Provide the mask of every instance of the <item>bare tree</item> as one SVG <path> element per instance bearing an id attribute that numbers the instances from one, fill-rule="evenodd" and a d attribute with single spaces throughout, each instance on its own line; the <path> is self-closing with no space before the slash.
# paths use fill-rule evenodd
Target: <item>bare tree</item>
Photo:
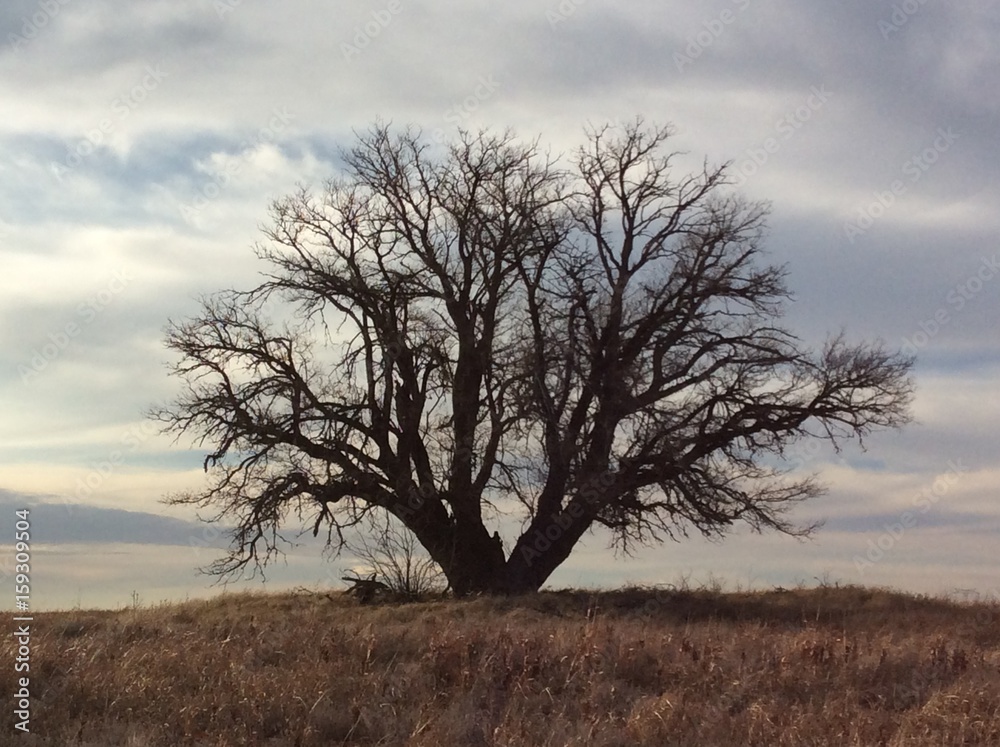
<path id="1" fill-rule="evenodd" d="M 795 535 L 812 531 L 787 521 L 787 508 L 822 491 L 814 479 L 791 475 L 781 462 L 787 448 L 801 438 L 822 437 L 837 445 L 908 421 L 911 359 L 874 343 L 849 344 L 841 334 L 813 354 L 779 323 L 787 297 L 784 269 L 760 262 L 767 209 L 729 191 L 725 166 L 674 179 L 669 128 L 649 128 L 639 121 L 620 130 L 594 129 L 567 169 L 510 134 L 465 134 L 441 156 L 414 134 L 376 126 L 345 155 L 347 173 L 316 196 L 304 190 L 276 203 L 259 256 L 271 267 L 260 286 L 247 292 L 226 291 L 206 300 L 198 318 L 170 327 L 166 344 L 182 356 L 174 372 L 187 383 L 184 395 L 156 413 L 167 428 L 208 445 L 209 488 L 170 499 L 215 510 L 211 518 L 236 522 L 231 553 L 211 570 L 225 574 L 264 564 L 279 550 L 281 526 L 306 521 L 336 549 L 344 542 L 343 530 L 380 511 L 399 519 L 438 563 L 457 593 L 537 590 L 589 530 L 607 529 L 618 548 L 682 536 L 691 529 L 719 535 L 738 521 Z M 508 553 L 496 530 L 503 516 L 520 517 L 523 528 Z M 268 320 L 288 308 L 283 325 Z"/>

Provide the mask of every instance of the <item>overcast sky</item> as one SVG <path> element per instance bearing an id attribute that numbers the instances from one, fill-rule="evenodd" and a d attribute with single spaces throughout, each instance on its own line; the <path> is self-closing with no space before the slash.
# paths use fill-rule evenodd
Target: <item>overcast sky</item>
<path id="1" fill-rule="evenodd" d="M 272 199 L 337 174 L 340 150 L 376 119 L 421 126 L 430 138 L 451 138 L 458 127 L 510 127 L 563 153 L 581 142 L 584 124 L 645 119 L 676 126 L 675 146 L 689 154 L 683 167 L 730 160 L 742 192 L 773 205 L 769 248 L 773 261 L 788 264 L 795 297 L 786 323 L 811 345 L 844 327 L 851 339 L 881 338 L 918 354 L 915 426 L 871 438 L 867 450 L 801 452 L 801 467 L 820 472 L 831 491 L 798 512 L 804 522 L 825 517 L 827 524 L 809 543 L 739 531 L 723 544 L 694 540 L 647 550 L 631 561 L 615 560 L 598 534 L 553 577 L 551 586 L 673 582 L 683 574 L 761 587 L 824 579 L 936 592 L 970 589 L 1000 597 L 1000 211 L 1000 49 L 1000 9 L 995 2 L 763 0 L 497 3 L 417 0 L 358 2 L 203 0 L 6 0 L 0 7 L 0 377 L 0 542 L 12 541 L 14 509 L 34 506 L 34 608 L 124 605 L 134 589 L 147 602 L 215 593 L 195 570 L 223 542 L 187 512 L 160 504 L 163 494 L 202 486 L 201 452 L 155 435 L 143 409 L 170 399 L 178 384 L 166 375 L 165 323 L 195 313 L 197 295 L 226 287 L 249 288 L 262 268 L 251 251 Z M 274 586 L 334 584 L 352 559 L 327 563 L 308 545 L 275 570 Z"/>

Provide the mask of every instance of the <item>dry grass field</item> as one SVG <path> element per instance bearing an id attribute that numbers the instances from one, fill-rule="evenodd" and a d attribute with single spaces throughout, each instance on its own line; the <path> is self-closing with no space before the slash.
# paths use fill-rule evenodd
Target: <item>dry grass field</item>
<path id="1" fill-rule="evenodd" d="M 36 614 L 32 640 L 32 734 L 21 738 L 5 727 L 4 743 L 23 745 L 166 747 L 396 745 L 445 747 L 565 745 L 670 747 L 848 745 L 1000 745 L 1000 605 L 966 604 L 858 587 L 827 588 L 728 594 L 710 590 L 626 590 L 614 592 L 550 592 L 516 598 L 361 605 L 344 594 L 224 595 L 213 600 L 118 611 L 69 611 Z M 4 703 L 14 701 L 13 667 L 6 666 L 0 681 Z M 4 661 L 12 661 L 13 638 L 3 637 Z"/>

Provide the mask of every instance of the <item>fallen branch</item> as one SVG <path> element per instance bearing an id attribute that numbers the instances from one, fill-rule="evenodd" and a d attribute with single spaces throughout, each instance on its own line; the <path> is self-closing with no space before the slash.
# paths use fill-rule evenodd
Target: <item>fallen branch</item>
<path id="1" fill-rule="evenodd" d="M 367 578 L 353 577 L 342 577 L 342 580 L 351 584 L 347 592 L 353 595 L 362 603 L 366 603 L 371 601 L 377 596 L 390 594 L 392 591 L 389 586 L 375 578 L 375 574 Z"/>

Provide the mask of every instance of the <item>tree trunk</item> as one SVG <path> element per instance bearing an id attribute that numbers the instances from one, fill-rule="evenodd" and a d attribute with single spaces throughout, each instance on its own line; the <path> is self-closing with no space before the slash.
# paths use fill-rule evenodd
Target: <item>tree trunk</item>
<path id="1" fill-rule="evenodd" d="M 510 558 L 505 559 L 499 540 L 488 538 L 486 542 L 457 542 L 450 558 L 441 563 L 442 567 L 454 593 L 458 596 L 467 596 L 475 594 L 504 595 L 515 595 L 537 591 L 553 572 L 568 556 L 572 548 L 570 543 L 559 543 L 559 549 L 551 548 L 535 557 L 529 544 L 522 547 L 523 539 L 519 542 Z M 528 550 L 527 555 L 521 550 Z"/>
<path id="2" fill-rule="evenodd" d="M 456 595 L 465 596 L 478 593 L 502 595 L 513 595 L 537 591 L 561 563 L 566 560 L 589 524 L 585 517 L 567 510 L 554 515 L 544 516 L 538 515 L 518 541 L 509 558 L 505 558 L 499 537 L 490 537 L 482 525 L 473 530 L 457 530 L 452 552 L 446 558 L 438 559 Z"/>
<path id="3" fill-rule="evenodd" d="M 444 557 L 435 558 L 441 566 L 455 594 L 459 596 L 466 596 L 477 593 L 499 593 L 504 586 L 505 560 L 502 545 L 498 537 L 491 537 L 480 523 L 477 527 L 454 529 L 452 545 Z"/>
<path id="4" fill-rule="evenodd" d="M 503 593 L 514 594 L 537 591 L 549 577 L 569 556 L 590 523 L 585 517 L 565 510 L 557 514 L 547 516 L 537 515 L 528 528 L 519 539 L 506 563 Z"/>

